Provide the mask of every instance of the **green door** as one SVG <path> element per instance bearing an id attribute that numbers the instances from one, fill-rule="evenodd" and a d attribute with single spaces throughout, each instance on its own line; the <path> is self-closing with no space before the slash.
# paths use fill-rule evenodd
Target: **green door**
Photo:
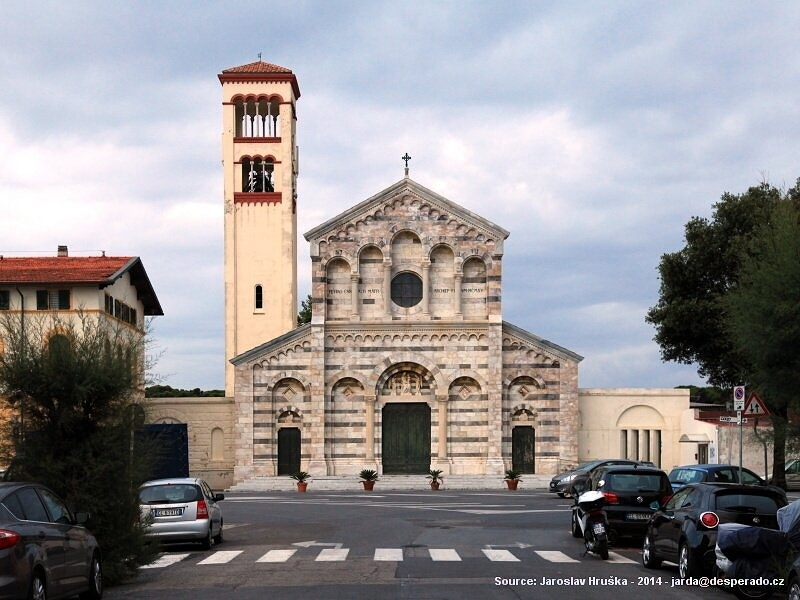
<path id="1" fill-rule="evenodd" d="M 391 403 L 384 406 L 382 413 L 382 464 L 384 474 L 427 474 L 430 468 L 431 416 L 430 407 L 425 403 Z"/>
<path id="2" fill-rule="evenodd" d="M 286 427 L 278 429 L 278 475 L 289 475 L 300 471 L 301 447 L 301 436 L 299 428 L 287 428 Z"/>
<path id="3" fill-rule="evenodd" d="M 531 474 L 535 472 L 534 465 L 535 452 L 534 447 L 535 432 L 533 426 L 515 426 L 512 431 L 512 468 L 522 473 L 529 473 Z"/>

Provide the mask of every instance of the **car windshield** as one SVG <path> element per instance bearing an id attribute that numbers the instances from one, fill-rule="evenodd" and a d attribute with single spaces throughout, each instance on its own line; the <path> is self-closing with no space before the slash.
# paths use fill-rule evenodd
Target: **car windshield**
<path id="1" fill-rule="evenodd" d="M 189 484 L 164 484 L 160 485 L 147 486 L 140 489 L 139 496 L 139 500 L 141 504 L 168 504 L 190 502 L 198 500 L 200 496 L 200 492 L 196 486 Z"/>
<path id="2" fill-rule="evenodd" d="M 693 469 L 673 469 L 669 475 L 669 480 L 674 483 L 686 484 L 700 482 L 703 478 L 703 474 L 701 471 Z"/>
<path id="3" fill-rule="evenodd" d="M 734 512 L 761 513 L 767 513 L 774 514 L 782 505 L 778 503 L 777 499 L 770 495 L 739 493 L 720 493 L 716 495 L 716 509 Z"/>
<path id="4" fill-rule="evenodd" d="M 612 490 L 623 493 L 628 492 L 634 493 L 649 492 L 659 492 L 664 487 L 662 476 L 658 474 L 618 473 L 608 473 L 605 477 L 605 486 Z"/>

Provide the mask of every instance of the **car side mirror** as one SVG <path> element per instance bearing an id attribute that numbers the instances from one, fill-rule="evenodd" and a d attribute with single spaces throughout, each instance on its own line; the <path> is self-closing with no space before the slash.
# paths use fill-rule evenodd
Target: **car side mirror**
<path id="1" fill-rule="evenodd" d="M 225 499 L 225 495 L 222 493 L 215 493 L 214 496 L 214 500 L 216 501 L 220 501 Z"/>
<path id="2" fill-rule="evenodd" d="M 658 501 L 654 501 L 650 503 L 649 506 L 650 509 L 655 511 L 659 510 L 660 506 L 659 502 Z"/>

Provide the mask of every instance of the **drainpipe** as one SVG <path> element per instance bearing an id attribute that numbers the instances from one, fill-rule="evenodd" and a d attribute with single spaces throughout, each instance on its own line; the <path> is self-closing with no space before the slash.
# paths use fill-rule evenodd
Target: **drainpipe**
<path id="1" fill-rule="evenodd" d="M 16 290 L 20 297 L 21 307 L 20 305 L 21 325 L 21 332 L 24 336 L 25 331 L 24 328 L 25 307 L 24 306 L 24 295 L 17 286 Z"/>

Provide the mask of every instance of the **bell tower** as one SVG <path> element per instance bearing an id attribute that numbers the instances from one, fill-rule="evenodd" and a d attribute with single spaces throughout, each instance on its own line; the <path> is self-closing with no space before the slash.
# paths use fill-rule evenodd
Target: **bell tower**
<path id="1" fill-rule="evenodd" d="M 296 327 L 297 295 L 297 226 L 296 213 L 298 162 L 298 150 L 296 144 L 296 102 L 300 95 L 297 79 L 290 69 L 260 61 L 224 70 L 218 76 L 222 86 L 223 127 L 222 138 L 222 157 L 224 184 L 225 363 L 225 393 L 231 398 L 234 394 L 234 370 L 229 360 Z"/>

